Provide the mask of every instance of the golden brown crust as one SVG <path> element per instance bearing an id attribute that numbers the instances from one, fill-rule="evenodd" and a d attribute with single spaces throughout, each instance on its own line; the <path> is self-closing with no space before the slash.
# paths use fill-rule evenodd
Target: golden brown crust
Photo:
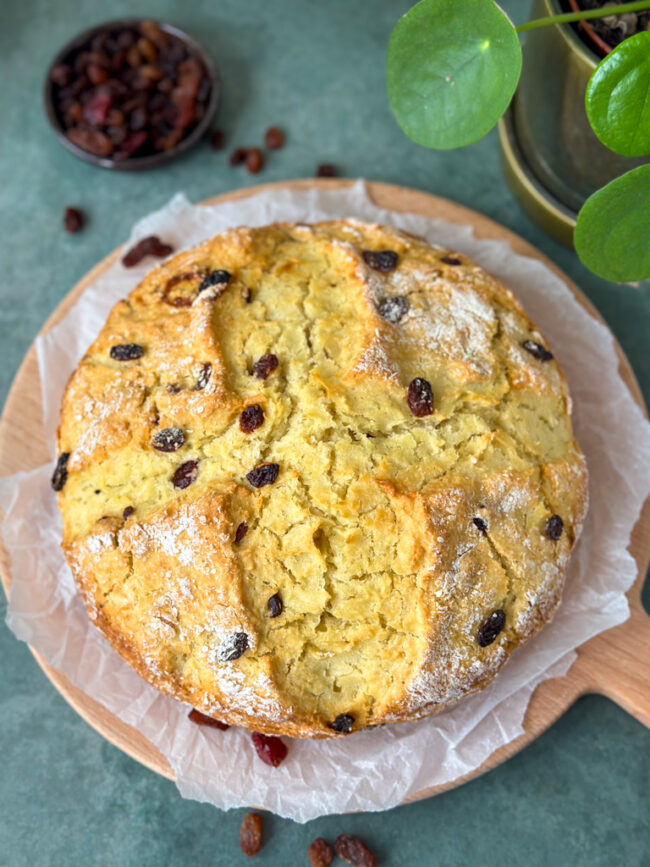
<path id="1" fill-rule="evenodd" d="M 284 225 L 231 230 L 154 268 L 125 301 L 119 303 L 71 379 L 64 397 L 58 450 L 69 454 L 67 482 L 58 497 L 64 523 L 63 548 L 92 619 L 122 656 L 153 686 L 218 718 L 263 732 L 301 737 L 330 737 L 349 727 L 412 720 L 431 714 L 489 683 L 512 652 L 550 619 L 560 599 L 567 559 L 580 531 L 587 505 L 586 466 L 571 433 L 569 393 L 558 363 L 541 351 L 549 348 L 511 293 L 463 255 L 434 249 L 421 240 L 385 227 L 342 221 L 309 226 Z M 433 392 L 432 412 L 419 416 L 409 403 L 409 383 L 424 378 Z M 266 378 L 255 377 L 253 364 L 272 352 L 279 362 Z M 485 621 L 503 611 L 506 623 L 487 644 Z M 248 478 L 251 469 L 270 464 L 277 467 L 258 488 Z M 141 346 L 130 359 L 111 358 L 112 346 Z M 230 280 L 202 284 L 216 270 L 230 272 Z M 389 249 L 394 257 L 363 256 Z M 250 430 L 239 416 L 248 407 Z"/>

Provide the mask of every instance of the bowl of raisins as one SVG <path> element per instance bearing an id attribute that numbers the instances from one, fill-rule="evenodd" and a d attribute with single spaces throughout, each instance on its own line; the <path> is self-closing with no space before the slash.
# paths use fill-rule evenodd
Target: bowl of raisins
<path id="1" fill-rule="evenodd" d="M 103 23 L 78 35 L 61 49 L 48 69 L 44 94 L 47 116 L 60 142 L 77 157 L 104 168 L 126 170 L 149 168 L 176 157 L 190 148 L 204 136 L 217 110 L 220 98 L 220 83 L 216 68 L 204 50 L 187 33 L 168 23 L 137 19 L 129 19 Z"/>

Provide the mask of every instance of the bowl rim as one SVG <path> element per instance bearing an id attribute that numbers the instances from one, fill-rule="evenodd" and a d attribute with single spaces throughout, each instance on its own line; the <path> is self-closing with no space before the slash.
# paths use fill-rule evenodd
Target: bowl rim
<path id="1" fill-rule="evenodd" d="M 178 157 L 196 144 L 205 134 L 215 115 L 221 101 L 221 81 L 217 66 L 201 45 L 189 34 L 181 28 L 169 22 L 145 17 L 108 20 L 92 26 L 74 36 L 61 47 L 47 67 L 43 89 L 43 100 L 48 121 L 58 140 L 67 150 L 84 161 L 106 169 L 129 171 L 151 168 Z M 188 46 L 198 57 L 205 67 L 211 86 L 210 96 L 204 115 L 194 129 L 171 149 L 141 157 L 132 157 L 122 160 L 116 160 L 109 157 L 100 157 L 82 149 L 67 137 L 56 113 L 53 96 L 53 83 L 50 77 L 53 68 L 64 62 L 65 58 L 76 49 L 80 48 L 94 36 L 103 30 L 122 27 L 136 27 L 144 21 L 152 21 L 164 31 L 177 38 Z"/>

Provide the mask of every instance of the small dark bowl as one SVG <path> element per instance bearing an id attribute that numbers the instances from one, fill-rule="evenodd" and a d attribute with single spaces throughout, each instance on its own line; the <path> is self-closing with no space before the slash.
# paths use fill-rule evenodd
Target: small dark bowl
<path id="1" fill-rule="evenodd" d="M 103 168 L 130 171 L 154 167 L 177 157 L 191 148 L 204 136 L 213 119 L 219 105 L 221 93 L 220 77 L 215 65 L 200 45 L 189 35 L 174 25 L 158 21 L 154 21 L 163 31 L 179 39 L 194 53 L 204 66 L 211 86 L 210 97 L 203 117 L 190 133 L 169 150 L 139 157 L 135 156 L 120 160 L 95 155 L 79 147 L 68 138 L 57 114 L 53 97 L 53 84 L 50 78 L 52 68 L 64 62 L 71 53 L 79 49 L 106 28 L 137 27 L 142 21 L 153 19 L 134 18 L 107 21 L 83 32 L 72 39 L 59 51 L 48 68 L 44 88 L 44 102 L 48 119 L 60 143 L 72 153 L 83 160 Z"/>

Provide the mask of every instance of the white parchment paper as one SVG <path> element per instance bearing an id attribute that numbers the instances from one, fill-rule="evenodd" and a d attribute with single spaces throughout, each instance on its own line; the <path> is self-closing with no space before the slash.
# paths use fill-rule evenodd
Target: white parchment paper
<path id="1" fill-rule="evenodd" d="M 506 243 L 474 239 L 472 229 L 437 220 L 385 211 L 372 204 L 361 181 L 349 190 L 269 191 L 235 202 L 206 208 L 190 205 L 182 194 L 135 226 L 129 242 L 156 233 L 179 249 L 196 244 L 223 229 L 239 225 L 257 226 L 280 220 L 308 221 L 348 217 L 391 224 L 469 255 L 514 290 L 550 342 L 567 375 L 573 399 L 576 434 L 589 463 L 591 504 L 583 534 L 571 561 L 563 603 L 551 624 L 514 655 L 491 686 L 431 719 L 371 730 L 333 741 L 291 741 L 289 756 L 277 770 L 257 759 L 247 731 L 232 728 L 225 732 L 198 727 L 187 720 L 187 707 L 155 691 L 118 656 L 89 621 L 59 547 L 61 526 L 50 481 L 52 464 L 0 481 L 0 504 L 4 510 L 3 535 L 12 560 L 12 588 L 7 622 L 18 638 L 27 641 L 80 688 L 144 734 L 170 760 L 181 795 L 225 808 L 253 804 L 302 822 L 324 814 L 387 809 L 423 787 L 449 782 L 479 766 L 493 751 L 520 735 L 525 712 L 534 688 L 545 678 L 564 675 L 575 659 L 575 648 L 596 634 L 626 620 L 629 611 L 624 594 L 636 577 L 636 565 L 627 550 L 631 531 L 650 488 L 650 427 L 621 379 L 611 334 L 576 302 L 568 288 L 539 262 L 514 254 Z M 36 343 L 42 389 L 45 428 L 53 462 L 61 394 L 69 375 L 99 330 L 114 303 L 131 291 L 152 263 L 128 271 L 117 263 L 90 287 L 62 321 Z"/>

